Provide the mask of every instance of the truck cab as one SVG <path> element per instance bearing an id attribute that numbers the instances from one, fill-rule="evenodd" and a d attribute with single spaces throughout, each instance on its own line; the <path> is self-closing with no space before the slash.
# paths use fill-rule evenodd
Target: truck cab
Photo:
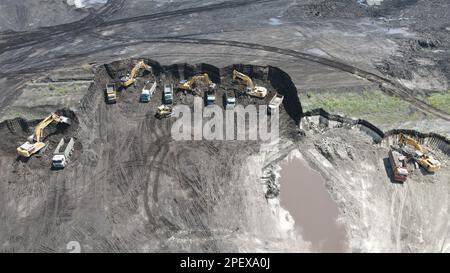
<path id="1" fill-rule="evenodd" d="M 74 147 L 74 139 L 70 138 L 68 142 L 63 138 L 62 138 L 56 148 L 53 154 L 52 163 L 52 168 L 55 169 L 61 169 L 65 168 L 72 154 Z"/>
<path id="2" fill-rule="evenodd" d="M 210 106 L 215 105 L 216 98 L 214 93 L 207 93 L 206 95 L 205 93 L 206 99 L 206 106 Z"/>
<path id="3" fill-rule="evenodd" d="M 167 105 L 168 104 L 173 104 L 173 85 L 169 84 L 165 84 L 164 86 L 163 97 L 163 103 Z"/>
<path id="4" fill-rule="evenodd" d="M 59 155 L 54 155 L 52 159 L 52 167 L 56 169 L 60 169 L 65 168 L 66 164 L 67 166 L 66 157 L 64 155 L 58 154 Z"/>

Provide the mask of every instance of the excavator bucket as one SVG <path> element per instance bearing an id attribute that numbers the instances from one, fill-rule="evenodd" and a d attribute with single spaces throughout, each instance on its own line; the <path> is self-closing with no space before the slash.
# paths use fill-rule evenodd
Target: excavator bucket
<path id="1" fill-rule="evenodd" d="M 70 123 L 70 118 L 64 116 L 60 116 L 60 121 L 58 122 L 70 125 L 71 121 Z"/>

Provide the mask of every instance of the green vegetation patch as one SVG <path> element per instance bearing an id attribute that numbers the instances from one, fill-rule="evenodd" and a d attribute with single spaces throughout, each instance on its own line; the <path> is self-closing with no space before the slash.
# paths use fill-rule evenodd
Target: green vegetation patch
<path id="1" fill-rule="evenodd" d="M 450 114 L 450 90 L 446 91 L 448 92 L 435 93 L 427 97 L 426 100 L 429 104 L 436 108 L 446 112 Z"/>
<path id="2" fill-rule="evenodd" d="M 322 108 L 329 113 L 337 114 L 341 114 L 349 117 L 366 119 L 376 124 L 386 124 L 395 122 L 417 120 L 425 117 L 423 113 L 415 111 L 411 111 L 410 104 L 399 98 L 388 95 L 379 90 L 374 90 L 364 90 L 359 92 L 351 91 L 353 92 L 338 91 L 334 92 L 330 91 L 323 91 L 319 92 L 309 91 L 300 94 L 300 99 L 304 112 L 318 108 Z"/>
<path id="3" fill-rule="evenodd" d="M 85 63 L 87 64 L 82 64 L 81 67 L 84 71 L 88 72 L 92 72 L 93 67 L 91 66 L 93 65 L 89 64 Z"/>

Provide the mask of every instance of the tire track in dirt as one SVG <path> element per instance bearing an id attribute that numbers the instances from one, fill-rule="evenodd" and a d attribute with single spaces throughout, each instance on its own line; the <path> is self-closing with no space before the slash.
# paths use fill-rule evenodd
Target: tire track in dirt
<path id="1" fill-rule="evenodd" d="M 410 103 L 420 110 L 447 121 L 450 121 L 450 115 L 442 110 L 437 109 L 413 96 L 411 91 L 390 79 L 378 75 L 361 69 L 355 66 L 347 64 L 338 60 L 334 60 L 323 57 L 297 51 L 290 49 L 284 49 L 276 47 L 257 44 L 244 42 L 206 39 L 176 38 L 167 37 L 162 39 L 144 40 L 148 43 L 172 43 L 195 44 L 210 45 L 227 46 L 252 49 L 253 50 L 259 50 L 286 55 L 317 63 L 343 71 L 365 79 L 371 82 L 379 84 L 382 90 L 389 94 L 390 93 Z"/>
<path id="2" fill-rule="evenodd" d="M 156 13 L 120 19 L 115 20 L 106 22 L 99 26 L 112 26 L 121 24 L 132 23 L 145 20 L 146 21 L 155 21 L 159 20 L 173 17 L 178 16 L 184 16 L 189 14 L 217 10 L 234 8 L 246 6 L 260 3 L 273 2 L 273 0 L 234 0 L 232 1 L 226 1 L 203 6 L 188 8 L 177 10 Z"/>
<path id="3" fill-rule="evenodd" d="M 90 14 L 78 21 L 58 25 L 54 26 L 42 27 L 36 30 L 20 32 L 9 31 L 5 33 L 0 33 L 0 36 L 4 42 L 0 42 L 0 54 L 12 50 L 18 49 L 43 43 L 53 43 L 52 39 L 57 39 L 60 43 L 64 38 L 76 36 L 77 35 L 89 31 L 90 29 L 98 27 L 100 24 L 104 23 L 106 19 L 110 17 L 117 11 L 124 7 L 126 0 L 110 0 L 95 13 L 91 12 Z"/>
<path id="4" fill-rule="evenodd" d="M 412 95 L 410 90 L 404 87 L 390 79 L 361 69 L 338 60 L 334 60 L 323 57 L 310 54 L 289 49 L 285 49 L 276 47 L 244 42 L 228 40 L 184 38 L 171 37 L 164 37 L 160 38 L 146 39 L 136 41 L 132 41 L 125 39 L 115 38 L 116 41 L 122 41 L 123 43 L 118 44 L 88 52 L 79 54 L 68 54 L 57 57 L 55 61 L 78 58 L 90 55 L 94 53 L 111 49 L 137 45 L 143 43 L 169 43 L 211 45 L 237 47 L 276 53 L 282 55 L 291 56 L 300 59 L 320 64 L 349 73 L 379 85 L 382 91 L 390 95 L 394 95 L 408 102 L 419 110 L 450 122 L 450 116 L 449 114 L 430 105 Z M 36 69 L 28 69 L 24 71 L 15 71 L 14 74 L 21 72 L 36 72 Z M 44 70 L 45 66 L 40 69 Z M 106 40 L 107 38 L 102 38 Z"/>
<path id="5" fill-rule="evenodd" d="M 125 0 L 118 1 L 110 1 L 97 13 L 93 13 L 82 19 L 76 22 L 41 28 L 37 30 L 21 33 L 4 33 L 2 38 L 5 42 L 0 44 L 0 55 L 8 51 L 14 50 L 29 46 L 34 46 L 38 44 L 48 42 L 56 37 L 60 43 L 63 38 L 73 37 L 81 33 L 85 33 L 97 28 L 114 26 L 124 24 L 137 22 L 145 20 L 148 21 L 156 21 L 181 16 L 185 16 L 189 14 L 224 9 L 235 8 L 259 3 L 270 2 L 274 0 L 255 0 L 251 1 L 241 0 L 227 1 L 203 6 L 149 14 L 145 15 L 107 21 L 105 19 L 109 18 L 118 10 L 123 8 L 125 4 Z"/>

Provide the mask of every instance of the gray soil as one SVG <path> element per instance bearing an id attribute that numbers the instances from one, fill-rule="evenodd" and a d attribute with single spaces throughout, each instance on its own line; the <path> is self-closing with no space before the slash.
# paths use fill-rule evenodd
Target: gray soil
<path id="1" fill-rule="evenodd" d="M 345 250 L 353 252 L 450 252 L 449 238 L 450 114 L 424 103 L 423 95 L 449 89 L 450 26 L 447 21 L 450 4 L 446 0 L 383 1 L 381 6 L 368 7 L 352 0 L 328 0 L 312 1 L 231 0 L 222 2 L 193 0 L 173 1 L 113 0 L 91 9 L 77 9 L 61 1 L 35 1 L 3 1 L 0 5 L 0 171 L 0 250 L 7 252 L 65 252 L 68 241 L 79 241 L 84 252 L 194 252 L 320 251 L 319 237 L 295 232 L 279 201 L 284 192 L 277 175 L 280 162 L 294 150 L 299 150 L 309 166 L 321 175 L 326 189 L 338 208 L 338 220 L 345 230 Z M 175 143 L 170 137 L 171 119 L 159 120 L 153 117 L 161 97 L 161 87 L 150 104 L 138 104 L 139 91 L 151 75 L 142 75 L 137 85 L 119 93 L 117 105 L 105 105 L 103 86 L 128 71 L 139 56 L 157 68 L 156 78 L 173 82 L 206 71 L 223 87 L 239 92 L 244 86 L 229 79 L 233 65 L 250 74 L 269 89 L 270 95 L 279 92 L 285 95 L 280 122 L 280 142 L 271 149 L 261 151 L 259 142 L 188 141 Z M 359 120 L 327 115 L 319 111 L 304 116 L 297 92 L 304 90 L 342 90 L 374 86 L 409 103 L 412 107 L 429 115 L 428 119 L 416 122 L 379 126 Z M 444 164 L 442 170 L 433 176 L 416 169 L 405 185 L 392 183 L 387 153 L 400 131 L 413 136 Z M 42 156 L 25 160 L 17 158 L 15 148 L 26 140 L 35 125 L 51 111 L 67 114 L 75 121 L 70 128 L 51 127 L 45 132 L 49 148 Z M 75 136 L 76 148 L 71 164 L 63 171 L 50 171 L 51 152 L 62 136 Z M 296 208 L 285 207 L 305 232 L 315 219 L 298 218 Z M 331 203 L 319 215 L 323 221 L 335 221 Z M 334 240 L 326 246 L 329 251 L 339 248 L 340 231 L 332 230 Z M 176 93 L 176 103 L 192 104 L 193 96 Z M 240 104 L 262 104 L 268 101 L 238 97 Z"/>

